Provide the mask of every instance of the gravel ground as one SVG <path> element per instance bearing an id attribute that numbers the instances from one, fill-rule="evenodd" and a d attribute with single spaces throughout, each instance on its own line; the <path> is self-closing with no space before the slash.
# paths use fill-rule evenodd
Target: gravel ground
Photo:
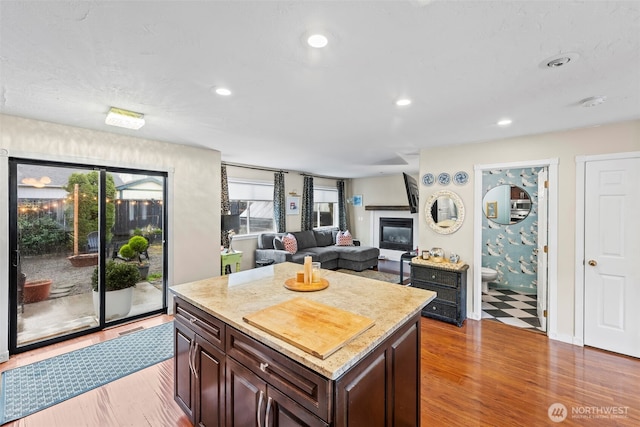
<path id="1" fill-rule="evenodd" d="M 30 281 L 44 279 L 52 279 L 52 289 L 63 288 L 70 288 L 70 292 L 66 295 L 73 295 L 85 293 L 91 291 L 91 277 L 95 266 L 83 267 L 73 267 L 66 256 L 60 256 L 44 255 L 42 256 L 22 256 L 21 263 L 22 272 L 26 274 L 26 280 Z M 162 248 L 160 244 L 149 246 L 150 264 L 149 274 L 162 274 Z M 154 280 L 161 285 L 161 277 Z"/>

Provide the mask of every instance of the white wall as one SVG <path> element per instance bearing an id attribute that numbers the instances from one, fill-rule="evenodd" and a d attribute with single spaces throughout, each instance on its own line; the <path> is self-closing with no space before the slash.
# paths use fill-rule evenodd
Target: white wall
<path id="1" fill-rule="evenodd" d="M 454 146 L 446 149 L 438 148 L 421 150 L 420 176 L 428 172 L 437 176 L 440 172 L 454 173 L 461 170 L 466 171 L 471 179 L 464 187 L 451 184 L 445 187 L 436 184 L 429 187 L 420 184 L 420 198 L 422 205 L 434 191 L 445 189 L 454 191 L 462 198 L 466 211 L 466 217 L 463 225 L 456 233 L 449 235 L 439 235 L 425 225 L 422 209 L 420 216 L 420 248 L 442 247 L 447 253 L 454 251 L 471 266 L 468 275 L 468 300 L 471 305 L 474 271 L 473 261 L 474 255 L 474 215 L 483 215 L 481 206 L 474 206 L 474 165 L 491 164 L 555 158 L 559 158 L 558 173 L 558 212 L 558 247 L 549 249 L 558 253 L 558 296 L 557 331 L 560 336 L 573 338 L 574 326 L 574 299 L 575 219 L 576 203 L 575 162 L 576 156 L 635 151 L 640 150 L 640 120 L 569 131 L 552 133 L 473 144 Z"/>
<path id="2" fill-rule="evenodd" d="M 220 152 L 216 151 L 94 131 L 4 115 L 0 116 L 0 227 L 0 271 L 8 272 L 8 186 L 7 163 L 9 157 L 58 160 L 90 164 L 139 168 L 169 172 L 169 220 L 168 229 L 169 285 L 196 280 L 217 275 L 220 271 Z M 0 318 L 0 360 L 7 355 L 8 341 L 8 316 L 4 315 L 8 306 L 8 273 L 0 275 L 0 306 L 3 314 Z"/>

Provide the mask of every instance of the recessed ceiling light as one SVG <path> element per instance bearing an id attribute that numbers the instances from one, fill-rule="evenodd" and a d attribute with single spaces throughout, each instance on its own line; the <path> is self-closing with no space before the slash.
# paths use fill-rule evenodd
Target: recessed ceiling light
<path id="1" fill-rule="evenodd" d="M 307 42 L 311 47 L 317 48 L 321 48 L 325 47 L 328 43 L 328 38 L 323 35 L 319 34 L 315 34 L 308 37 Z"/>
<path id="2" fill-rule="evenodd" d="M 137 130 L 141 128 L 145 123 L 144 115 L 143 114 L 113 107 L 111 107 L 106 117 L 105 122 L 106 124 L 110 125 L 124 128 Z"/>
<path id="3" fill-rule="evenodd" d="M 601 104 L 605 102 L 607 97 L 603 96 L 594 96 L 581 100 L 580 102 L 581 106 L 586 107 L 593 107 Z"/>
<path id="4" fill-rule="evenodd" d="M 512 120 L 510 119 L 501 119 L 501 120 L 497 122 L 497 125 L 504 127 L 509 126 L 512 122 Z"/>
<path id="5" fill-rule="evenodd" d="M 555 69 L 563 67 L 575 61 L 579 58 L 580 54 L 573 52 L 564 52 L 566 53 L 561 53 L 548 58 L 542 61 L 539 65 L 542 68 L 546 68 Z"/>
<path id="6" fill-rule="evenodd" d="M 398 106 L 407 106 L 411 104 L 413 102 L 409 99 L 407 98 L 397 99 L 396 104 Z"/>
<path id="7" fill-rule="evenodd" d="M 231 91 L 229 89 L 221 87 L 219 87 L 215 89 L 215 92 L 219 95 L 223 96 L 227 96 L 231 95 Z"/>

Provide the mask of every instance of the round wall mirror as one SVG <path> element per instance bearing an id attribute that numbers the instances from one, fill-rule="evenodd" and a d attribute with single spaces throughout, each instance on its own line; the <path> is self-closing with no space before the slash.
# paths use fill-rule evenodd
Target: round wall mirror
<path id="1" fill-rule="evenodd" d="M 461 199 L 456 193 L 446 190 L 441 190 L 431 195 L 428 199 L 425 205 L 425 211 L 426 221 L 431 229 L 440 234 L 450 234 L 458 230 L 462 225 L 464 218 L 464 206 Z"/>
<path id="2" fill-rule="evenodd" d="M 483 199 L 483 211 L 485 215 L 489 220 L 499 224 L 506 225 L 515 224 L 525 219 L 529 214 L 531 210 L 531 198 L 527 191 L 520 187 L 513 185 L 506 184 L 504 185 L 499 185 L 489 190 L 485 195 Z"/>

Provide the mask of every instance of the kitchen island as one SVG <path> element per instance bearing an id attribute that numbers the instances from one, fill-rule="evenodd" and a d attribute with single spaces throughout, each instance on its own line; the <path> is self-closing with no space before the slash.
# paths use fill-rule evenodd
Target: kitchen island
<path id="1" fill-rule="evenodd" d="M 175 323 L 175 399 L 196 425 L 215 426 L 276 426 L 280 425 L 321 426 L 418 426 L 420 415 L 419 403 L 420 375 L 420 315 L 422 308 L 436 296 L 432 292 L 325 270 L 322 275 L 330 284 L 328 288 L 314 292 L 293 292 L 284 287 L 285 280 L 295 277 L 301 266 L 289 262 L 252 270 L 173 286 Z M 374 324 L 324 359 L 315 356 L 244 321 L 244 317 L 299 297 L 373 319 Z"/>

